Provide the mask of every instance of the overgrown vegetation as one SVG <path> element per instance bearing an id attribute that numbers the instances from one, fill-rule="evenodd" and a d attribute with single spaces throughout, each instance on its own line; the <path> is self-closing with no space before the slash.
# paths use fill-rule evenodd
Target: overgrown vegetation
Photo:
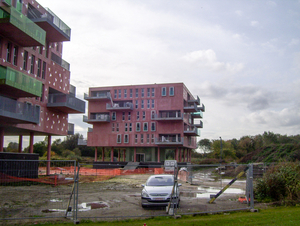
<path id="1" fill-rule="evenodd" d="M 269 167 L 268 171 L 264 175 L 262 178 L 257 180 L 256 185 L 254 190 L 255 192 L 255 198 L 260 201 L 276 202 L 281 205 L 292 205 L 300 202 L 300 167 L 299 162 L 280 162 L 282 163 L 275 164 Z"/>

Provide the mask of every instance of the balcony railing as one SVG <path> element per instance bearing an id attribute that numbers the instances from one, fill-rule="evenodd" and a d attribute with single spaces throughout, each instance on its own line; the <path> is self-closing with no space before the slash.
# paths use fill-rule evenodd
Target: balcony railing
<path id="1" fill-rule="evenodd" d="M 111 99 L 111 95 L 109 91 L 102 92 L 96 91 L 92 91 L 90 96 L 86 93 L 84 93 L 84 99 L 87 100 L 104 100 Z"/>
<path id="2" fill-rule="evenodd" d="M 197 103 L 195 104 L 200 105 L 200 99 L 197 95 L 197 98 L 193 100 L 188 100 L 188 103 Z"/>
<path id="3" fill-rule="evenodd" d="M 160 135 L 158 139 L 157 137 L 155 140 L 155 144 L 158 145 L 183 145 L 183 138 L 181 137 L 176 136 L 172 135 Z"/>
<path id="4" fill-rule="evenodd" d="M 0 118 L 4 120 L 7 119 L 6 121 L 13 124 L 17 124 L 15 123 L 22 124 L 33 123 L 37 124 L 39 123 L 40 115 L 40 107 L 38 106 L 33 106 L 29 104 L 25 103 L 19 102 L 15 100 L 1 96 L 0 97 Z"/>
<path id="5" fill-rule="evenodd" d="M 13 7 L 9 7 L 10 13 L 8 13 L 2 9 L 0 9 L 0 33 L 9 38 L 13 41 L 24 47 L 35 46 L 44 46 L 46 41 L 46 32 L 32 21 Z"/>
<path id="6" fill-rule="evenodd" d="M 74 124 L 70 123 L 68 123 L 68 135 L 74 135 Z"/>
<path id="7" fill-rule="evenodd" d="M 42 82 L 38 81 L 38 80 L 13 69 L 0 66 L 0 86 L 5 86 L 5 88 L 1 88 L 1 89 L 0 93 L 4 93 L 4 90 L 8 90 L 7 91 L 6 95 L 13 96 L 17 93 L 17 97 L 41 97 L 42 93 Z"/>
<path id="8" fill-rule="evenodd" d="M 203 112 L 201 111 L 193 113 L 190 115 L 194 118 L 203 118 Z"/>
<path id="9" fill-rule="evenodd" d="M 112 104 L 108 103 L 106 105 L 106 109 L 109 110 L 133 110 L 133 106 L 132 102 L 116 102 Z"/>
<path id="10" fill-rule="evenodd" d="M 87 116 L 83 116 L 83 122 L 88 122 L 86 123 L 93 122 L 110 122 L 110 116 L 107 114 L 91 114 L 89 119 Z"/>
<path id="11" fill-rule="evenodd" d="M 205 107 L 202 103 L 202 106 L 197 108 L 198 112 L 199 111 L 205 112 Z"/>
<path id="12" fill-rule="evenodd" d="M 191 103 L 193 104 L 186 104 L 184 107 L 184 111 L 187 112 L 197 112 L 198 111 L 197 108 L 197 104 L 195 103 Z"/>
<path id="13" fill-rule="evenodd" d="M 70 69 L 70 64 L 66 61 L 64 60 L 60 57 L 52 52 L 51 55 L 51 60 L 56 63 L 58 64 L 65 69 L 69 71 Z"/>
<path id="14" fill-rule="evenodd" d="M 46 9 L 46 13 L 45 14 L 41 14 L 41 12 L 33 7 L 31 5 L 28 10 L 28 17 L 42 28 L 47 32 L 47 39 L 51 42 L 57 42 L 70 41 L 71 31 L 71 29 L 57 16 L 48 8 L 44 8 Z"/>
<path id="15" fill-rule="evenodd" d="M 202 123 L 201 119 L 199 123 L 195 123 L 192 125 L 198 128 L 203 128 L 203 121 Z"/>
<path id="16" fill-rule="evenodd" d="M 198 135 L 198 130 L 196 126 L 185 126 L 184 130 L 184 134 L 188 136 L 198 136 L 199 134 Z"/>
<path id="17" fill-rule="evenodd" d="M 74 95 L 59 93 L 55 93 L 53 94 L 49 94 L 48 100 L 47 107 L 54 108 L 67 113 L 84 113 L 85 111 L 85 102 L 73 96 Z"/>
<path id="18" fill-rule="evenodd" d="M 83 138 L 78 138 L 78 145 L 82 146 L 86 146 L 87 144 L 87 140 Z"/>
<path id="19" fill-rule="evenodd" d="M 168 121 L 179 120 L 183 120 L 183 116 L 180 111 L 166 111 L 164 112 L 159 112 L 159 114 L 157 114 L 153 113 L 151 116 L 152 119 L 155 120 Z"/>

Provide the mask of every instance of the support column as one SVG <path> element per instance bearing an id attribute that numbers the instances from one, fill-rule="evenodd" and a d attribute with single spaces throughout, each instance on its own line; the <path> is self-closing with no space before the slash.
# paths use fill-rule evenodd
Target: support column
<path id="1" fill-rule="evenodd" d="M 104 163 L 105 159 L 105 149 L 106 148 L 102 147 L 102 160 Z"/>
<path id="2" fill-rule="evenodd" d="M 176 147 L 175 152 L 175 159 L 178 163 L 178 147 Z"/>
<path id="3" fill-rule="evenodd" d="M 125 163 L 126 157 L 126 149 L 124 149 L 123 152 L 123 160 Z"/>
<path id="4" fill-rule="evenodd" d="M 185 158 L 186 156 L 185 149 L 183 149 L 183 162 L 186 162 Z"/>
<path id="5" fill-rule="evenodd" d="M 160 162 L 160 147 L 158 147 L 158 150 L 157 161 Z"/>
<path id="6" fill-rule="evenodd" d="M 118 149 L 118 162 L 120 162 L 120 149 Z"/>
<path id="7" fill-rule="evenodd" d="M 30 132 L 29 148 L 29 153 L 33 153 L 33 149 L 34 137 L 34 132 Z"/>
<path id="8" fill-rule="evenodd" d="M 136 162 L 136 147 L 134 147 L 134 162 Z"/>
<path id="9" fill-rule="evenodd" d="M 50 175 L 50 166 L 51 150 L 51 135 L 48 135 L 48 139 L 47 154 L 47 165 L 46 174 L 49 175 Z"/>
<path id="10" fill-rule="evenodd" d="M 22 153 L 22 144 L 23 136 L 21 135 L 19 135 L 19 141 L 18 152 L 21 153 Z"/>
<path id="11" fill-rule="evenodd" d="M 181 148 L 179 150 L 179 162 L 183 161 L 182 160 L 182 157 Z"/>
<path id="12" fill-rule="evenodd" d="M 97 150 L 98 150 L 96 146 L 95 149 L 95 156 L 94 161 L 97 162 L 97 156 L 98 154 Z"/>
<path id="13" fill-rule="evenodd" d="M 4 140 L 4 128 L 0 127 L 0 152 L 3 152 Z"/>
<path id="14" fill-rule="evenodd" d="M 113 162 L 114 158 L 114 149 L 115 148 L 111 147 L 111 162 Z"/>

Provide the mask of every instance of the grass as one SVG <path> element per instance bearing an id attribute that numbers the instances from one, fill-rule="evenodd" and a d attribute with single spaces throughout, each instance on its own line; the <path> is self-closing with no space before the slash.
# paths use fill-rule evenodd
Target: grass
<path id="1" fill-rule="evenodd" d="M 208 214 L 207 215 L 187 216 L 182 216 L 181 218 L 175 219 L 172 217 L 155 217 L 155 218 L 140 220 L 142 219 L 134 219 L 118 221 L 109 221 L 93 222 L 89 220 L 82 220 L 79 225 L 82 226 L 143 226 L 145 222 L 146 226 L 153 226 L 151 225 L 160 226 L 168 225 L 177 226 L 191 226 L 195 225 L 218 226 L 222 226 L 241 225 L 245 226 L 250 225 L 262 225 L 266 226 L 273 225 L 287 226 L 299 225 L 300 219 L 300 207 L 275 207 L 255 212 L 237 212 L 217 214 L 212 215 Z M 75 224 L 71 222 L 69 223 L 48 223 L 38 224 L 34 223 L 34 225 L 41 225 L 45 226 L 49 225 L 62 226 L 70 226 Z"/>

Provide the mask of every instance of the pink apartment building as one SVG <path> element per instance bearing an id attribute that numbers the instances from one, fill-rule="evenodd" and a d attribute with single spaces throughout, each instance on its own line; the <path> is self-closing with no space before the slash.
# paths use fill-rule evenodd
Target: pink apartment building
<path id="1" fill-rule="evenodd" d="M 111 148 L 110 158 L 111 162 L 115 161 L 134 162 L 161 162 L 166 160 L 166 156 L 170 156 L 180 162 L 190 162 L 191 158 L 191 150 L 196 148 L 197 138 L 200 134 L 199 129 L 203 127 L 201 119 L 205 110 L 204 105 L 200 106 L 200 100 L 198 96 L 194 97 L 183 83 L 170 83 L 166 84 L 157 84 L 135 85 L 89 88 L 89 94 L 85 94 L 85 98 L 88 102 L 88 116 L 83 116 L 83 121 L 92 124 L 93 128 L 89 130 L 87 138 L 87 145 L 95 147 L 96 156 L 98 151 L 102 151 L 102 161 L 104 161 L 104 148 Z"/>

